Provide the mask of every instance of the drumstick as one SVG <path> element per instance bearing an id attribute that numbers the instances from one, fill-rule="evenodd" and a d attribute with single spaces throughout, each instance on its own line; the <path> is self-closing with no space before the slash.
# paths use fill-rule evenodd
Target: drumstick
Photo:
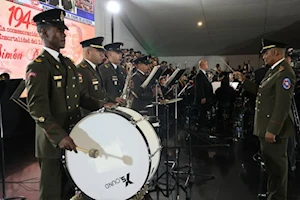
<path id="1" fill-rule="evenodd" d="M 236 72 L 220 57 L 219 57 L 222 62 L 233 72 Z"/>
<path id="2" fill-rule="evenodd" d="M 128 165 L 132 165 L 133 163 L 133 161 L 131 157 L 125 155 L 122 157 L 117 156 L 110 154 L 104 153 L 105 156 L 107 156 L 119 159 L 123 161 L 124 163 L 124 164 Z M 97 158 L 98 157 L 100 153 L 99 150 L 95 149 L 92 149 L 88 150 L 78 147 L 76 147 L 76 149 L 83 152 L 84 153 L 90 154 L 88 155 L 93 158 Z"/>
<path id="3" fill-rule="evenodd" d="M 105 155 L 111 157 L 122 160 L 124 163 L 124 164 L 128 165 L 132 165 L 133 163 L 133 162 L 132 158 L 126 155 L 125 155 L 122 157 L 117 156 L 110 154 L 105 153 Z"/>
<path id="4" fill-rule="evenodd" d="M 76 149 L 85 153 L 89 154 L 89 156 L 93 158 L 97 158 L 99 155 L 99 150 L 95 149 L 92 149 L 88 150 L 78 147 L 76 147 Z"/>

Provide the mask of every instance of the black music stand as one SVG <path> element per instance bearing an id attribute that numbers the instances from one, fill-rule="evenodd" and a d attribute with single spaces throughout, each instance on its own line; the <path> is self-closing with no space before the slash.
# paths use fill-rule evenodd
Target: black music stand
<path id="1" fill-rule="evenodd" d="M 22 95 L 25 89 L 25 80 L 21 80 L 21 81 L 18 86 L 15 90 L 13 94 L 11 95 L 10 100 L 12 100 L 27 112 L 29 113 L 29 111 L 27 105 L 27 104 L 20 100 L 21 95 Z"/>
<path id="2" fill-rule="evenodd" d="M 141 87 L 144 89 L 149 86 L 151 86 L 155 85 L 156 91 L 156 101 L 155 99 L 156 107 L 156 115 L 155 113 L 157 120 L 158 118 L 158 94 L 159 80 L 160 76 L 168 69 L 162 67 L 158 65 L 154 67 L 149 75 L 146 80 L 142 83 Z"/>
<path id="3" fill-rule="evenodd" d="M 6 180 L 5 171 L 5 161 L 4 154 L 5 156 L 4 149 L 4 132 L 3 125 L 2 106 L 2 97 L 6 96 L 10 96 L 20 83 L 22 79 L 13 79 L 15 80 L 10 80 L 0 81 L 0 118 L 1 138 L 1 149 L 2 153 L 1 158 L 2 156 L 2 163 L 1 161 L 2 167 L 1 173 L 2 179 L 2 186 L 3 194 L 1 199 L 0 200 L 15 200 L 17 199 L 26 200 L 26 198 L 22 196 L 14 197 L 6 197 L 6 187 L 5 178 Z"/>

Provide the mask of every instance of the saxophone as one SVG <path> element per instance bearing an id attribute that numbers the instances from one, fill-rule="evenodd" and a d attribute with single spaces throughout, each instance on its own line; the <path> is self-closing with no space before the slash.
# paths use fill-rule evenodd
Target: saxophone
<path id="1" fill-rule="evenodd" d="M 130 86 L 131 86 L 132 78 L 133 74 L 132 76 L 133 65 L 130 63 L 128 63 L 126 64 L 127 74 L 123 90 L 121 96 L 125 101 L 126 103 L 126 105 L 122 105 L 128 108 L 131 108 L 134 97 L 133 93 Z"/>

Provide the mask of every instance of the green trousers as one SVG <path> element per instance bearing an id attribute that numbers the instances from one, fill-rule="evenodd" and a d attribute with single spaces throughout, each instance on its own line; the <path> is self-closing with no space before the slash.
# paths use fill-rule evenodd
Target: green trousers
<path id="1" fill-rule="evenodd" d="M 68 200 L 74 195 L 74 191 L 72 190 L 71 183 L 66 174 L 63 166 L 61 161 L 58 159 L 41 159 L 40 157 L 39 161 L 40 169 L 41 169 L 40 188 L 39 200 Z"/>
<path id="2" fill-rule="evenodd" d="M 273 144 L 265 142 L 265 138 L 259 138 L 261 147 L 262 156 L 265 164 L 268 175 L 268 181 L 267 188 L 269 195 L 267 200 L 287 200 L 287 193 L 288 173 L 288 163 L 287 150 L 288 138 L 281 138 L 279 142 Z"/>

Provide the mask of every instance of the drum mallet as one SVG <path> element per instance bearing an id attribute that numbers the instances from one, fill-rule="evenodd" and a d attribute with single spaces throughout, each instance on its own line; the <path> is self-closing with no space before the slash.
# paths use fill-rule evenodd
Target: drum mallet
<path id="1" fill-rule="evenodd" d="M 122 157 L 117 156 L 110 154 L 105 153 L 106 156 L 122 160 L 124 164 L 128 165 L 132 165 L 133 163 L 133 161 L 131 157 L 125 155 Z"/>
<path id="2" fill-rule="evenodd" d="M 99 155 L 99 150 L 95 149 L 92 149 L 88 150 L 78 147 L 76 147 L 76 149 L 83 152 L 88 154 L 89 156 L 93 158 L 97 158 Z"/>
<path id="3" fill-rule="evenodd" d="M 122 157 L 117 156 L 110 154 L 105 153 L 104 154 L 106 157 L 110 157 L 122 160 L 124 163 L 124 164 L 128 165 L 132 165 L 133 163 L 133 161 L 131 157 L 125 155 Z M 88 150 L 78 147 L 76 147 L 76 149 L 84 153 L 87 153 L 89 156 L 93 158 L 97 158 L 100 154 L 99 150 L 95 149 L 92 149 Z"/>

